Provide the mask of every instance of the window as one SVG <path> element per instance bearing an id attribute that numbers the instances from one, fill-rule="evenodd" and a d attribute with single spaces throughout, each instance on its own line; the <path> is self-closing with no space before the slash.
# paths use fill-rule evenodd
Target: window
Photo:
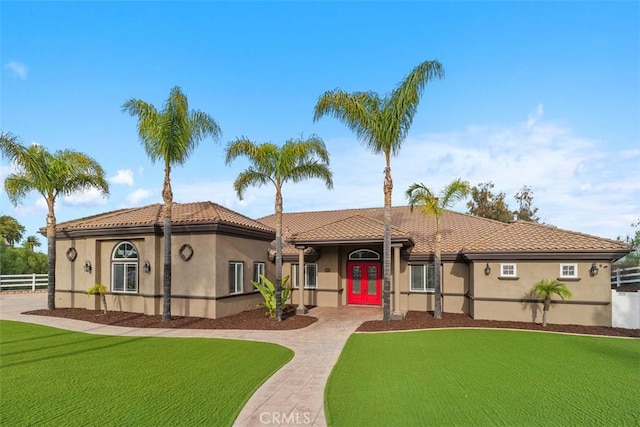
<path id="1" fill-rule="evenodd" d="M 128 242 L 122 242 L 115 247 L 112 254 L 111 265 L 112 275 L 111 288 L 112 292 L 127 293 L 138 293 L 138 254 L 134 245 Z"/>
<path id="2" fill-rule="evenodd" d="M 313 289 L 317 289 L 317 264 L 313 263 L 306 263 L 304 266 L 305 269 L 304 274 L 304 288 Z M 292 282 L 294 288 L 298 288 L 298 264 L 292 264 Z"/>
<path id="3" fill-rule="evenodd" d="M 362 250 L 357 250 L 349 254 L 348 259 L 356 261 L 359 260 L 380 260 L 380 255 L 376 252 L 372 250 L 366 249 L 360 249 Z"/>
<path id="4" fill-rule="evenodd" d="M 410 291 L 433 292 L 435 283 L 434 281 L 435 271 L 435 265 L 433 264 L 426 265 L 422 264 L 412 264 L 409 266 L 410 270 Z"/>
<path id="5" fill-rule="evenodd" d="M 578 277 L 577 264 L 560 264 L 560 277 L 563 278 L 576 278 Z"/>
<path id="6" fill-rule="evenodd" d="M 229 267 L 229 290 L 230 294 L 235 294 L 243 292 L 243 262 L 230 262 Z"/>
<path id="7" fill-rule="evenodd" d="M 517 273 L 516 264 L 501 264 L 500 267 L 500 276 L 503 277 L 517 277 Z"/>
<path id="8" fill-rule="evenodd" d="M 260 279 L 260 275 L 265 275 L 266 267 L 265 263 L 263 262 L 254 262 L 253 276 L 253 280 L 254 282 L 263 283 L 263 281 L 261 277 Z M 253 287 L 254 291 L 258 291 L 258 290 L 254 285 Z"/>

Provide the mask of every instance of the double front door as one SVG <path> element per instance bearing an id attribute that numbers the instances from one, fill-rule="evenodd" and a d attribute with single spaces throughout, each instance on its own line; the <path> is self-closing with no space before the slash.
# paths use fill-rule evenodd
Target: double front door
<path id="1" fill-rule="evenodd" d="M 380 305 L 381 301 L 381 264 L 378 262 L 348 262 L 347 266 L 348 296 L 348 304 L 357 304 Z"/>

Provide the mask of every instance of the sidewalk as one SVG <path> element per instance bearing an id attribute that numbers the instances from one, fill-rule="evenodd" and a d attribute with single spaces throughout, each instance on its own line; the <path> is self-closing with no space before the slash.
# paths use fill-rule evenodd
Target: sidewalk
<path id="1" fill-rule="evenodd" d="M 95 324 L 76 320 L 44 316 L 21 315 L 22 312 L 46 307 L 46 293 L 31 294 L 1 294 L 0 299 L 0 319 L 22 321 L 88 333 L 114 335 L 219 338 L 241 339 L 276 343 L 292 349 L 295 353 L 294 358 L 263 384 L 248 401 L 235 422 L 236 426 L 295 425 L 326 426 L 324 411 L 324 388 L 329 375 L 347 339 L 363 321 L 381 319 L 382 314 L 379 307 L 342 307 L 338 308 L 318 307 L 311 310 L 309 314 L 320 319 L 305 329 L 278 331 L 217 330 L 130 328 Z"/>

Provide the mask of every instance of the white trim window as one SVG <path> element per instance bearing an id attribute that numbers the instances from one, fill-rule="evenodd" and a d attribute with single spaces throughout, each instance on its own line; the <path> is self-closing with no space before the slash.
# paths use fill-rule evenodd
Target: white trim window
<path id="1" fill-rule="evenodd" d="M 229 263 L 229 294 L 238 294 L 243 292 L 243 271 L 244 263 L 233 261 Z"/>
<path id="2" fill-rule="evenodd" d="M 138 265 L 139 259 L 137 250 L 133 244 L 129 242 L 121 242 L 113 249 L 111 260 L 111 290 L 115 293 L 138 293 Z"/>
<path id="3" fill-rule="evenodd" d="M 317 264 L 313 263 L 305 263 L 304 266 L 305 269 L 304 274 L 304 289 L 317 289 Z M 298 288 L 298 264 L 292 264 L 292 278 L 293 288 Z"/>
<path id="4" fill-rule="evenodd" d="M 253 282 L 263 283 L 263 281 L 260 275 L 266 275 L 266 264 L 263 262 L 254 262 L 253 267 Z M 259 289 L 254 286 L 253 285 L 254 291 L 259 291 L 257 290 Z"/>
<path id="5" fill-rule="evenodd" d="M 569 263 L 565 264 L 560 264 L 560 278 L 578 278 L 578 265 L 574 263 L 568 264 Z"/>
<path id="6" fill-rule="evenodd" d="M 517 265 L 514 263 L 502 263 L 504 264 L 500 264 L 500 277 L 506 277 L 513 278 L 517 277 Z"/>
<path id="7" fill-rule="evenodd" d="M 430 264 L 426 265 L 422 264 L 412 264 L 409 266 L 410 270 L 410 290 L 417 292 L 434 292 L 435 286 L 434 278 L 435 276 L 435 264 Z"/>

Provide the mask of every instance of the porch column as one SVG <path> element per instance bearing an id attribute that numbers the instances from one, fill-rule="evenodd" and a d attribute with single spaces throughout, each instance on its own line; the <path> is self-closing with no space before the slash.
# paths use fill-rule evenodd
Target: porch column
<path id="1" fill-rule="evenodd" d="M 400 309 L 400 291 L 401 293 L 400 284 L 400 251 L 403 245 L 399 244 L 394 244 L 396 245 L 392 245 L 393 251 L 393 278 L 394 300 L 394 304 L 393 311 L 391 317 L 392 320 L 403 320 L 404 316 Z"/>
<path id="2" fill-rule="evenodd" d="M 299 245 L 301 246 L 296 246 L 296 249 L 298 249 L 298 256 L 299 260 L 298 265 L 298 283 L 299 301 L 298 306 L 296 310 L 296 314 L 307 314 L 307 310 L 304 303 L 304 282 L 305 272 L 304 255 L 304 251 L 307 247 Z"/>

